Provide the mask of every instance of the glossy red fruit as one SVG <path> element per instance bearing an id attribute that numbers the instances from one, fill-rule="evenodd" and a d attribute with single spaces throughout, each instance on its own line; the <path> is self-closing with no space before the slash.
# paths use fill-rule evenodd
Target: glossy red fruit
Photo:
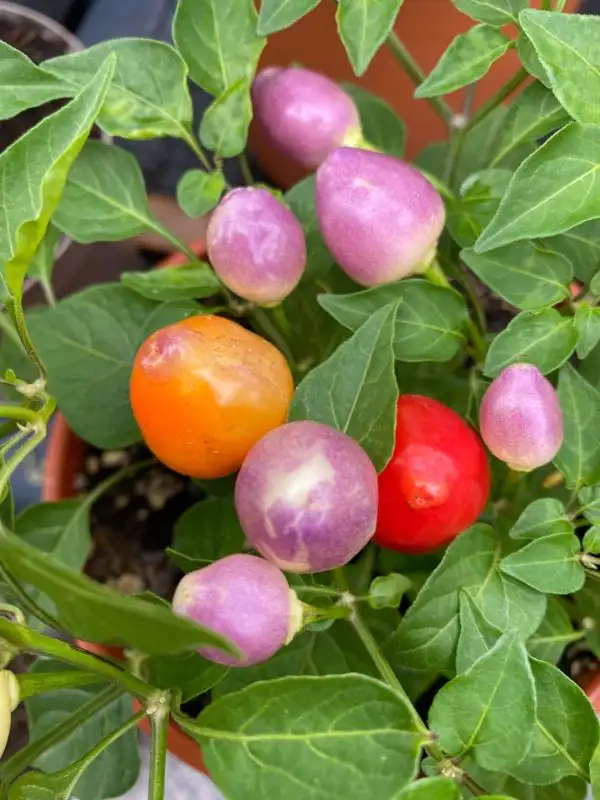
<path id="1" fill-rule="evenodd" d="M 399 398 L 397 413 L 396 445 L 391 461 L 379 477 L 379 505 L 377 529 L 374 539 L 378 544 L 405 553 L 421 553 L 431 551 L 447 543 L 476 521 L 486 505 L 490 489 L 490 469 L 485 450 L 475 431 L 454 411 L 433 399 L 417 395 L 404 395 Z"/>

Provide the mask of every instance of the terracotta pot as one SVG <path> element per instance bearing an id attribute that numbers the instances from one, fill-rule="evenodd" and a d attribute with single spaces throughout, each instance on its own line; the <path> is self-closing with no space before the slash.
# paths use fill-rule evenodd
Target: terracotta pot
<path id="1" fill-rule="evenodd" d="M 316 9 L 290 28 L 270 37 L 260 63 L 261 67 L 276 65 L 286 66 L 293 62 L 324 73 L 337 80 L 357 83 L 390 103 L 407 124 L 407 158 L 411 159 L 426 146 L 445 137 L 445 127 L 426 100 L 414 100 L 414 85 L 385 46 L 377 53 L 365 75 L 358 79 L 354 76 L 336 30 L 335 17 L 335 3 L 323 1 Z M 473 25 L 473 21 L 454 7 L 450 0 L 406 0 L 399 13 L 395 29 L 426 74 L 430 71 L 453 38 Z M 304 175 L 303 170 L 288 160 L 269 145 L 258 125 L 254 125 L 251 138 L 252 148 L 261 165 L 276 185 L 288 187 Z M 512 77 L 518 66 L 518 57 L 511 51 L 498 61 L 478 84 L 474 107 L 481 105 Z M 464 102 L 464 89 L 445 98 L 456 111 L 461 110 Z M 578 7 L 578 0 L 568 0 L 566 10 L 573 11 Z M 540 0 L 535 0 L 532 5 L 540 7 Z"/>
<path id="2" fill-rule="evenodd" d="M 58 412 L 54 418 L 48 441 L 48 445 L 43 474 L 42 499 L 46 501 L 57 501 L 76 496 L 75 477 L 82 468 L 85 444 L 70 428 L 62 415 Z M 198 744 L 171 721 L 168 733 L 168 749 L 181 760 L 199 771 L 207 773 Z M 93 653 L 115 659 L 122 658 L 122 651 L 118 648 L 79 641 L 75 643 L 83 649 Z M 180 266 L 188 261 L 187 256 L 176 252 L 159 264 L 159 268 L 169 266 Z M 204 239 L 191 243 L 191 249 L 200 257 L 204 256 L 206 248 Z M 150 734 L 149 720 L 144 719 L 139 726 L 144 733 Z M 140 708 L 139 704 L 134 700 L 135 714 Z"/>

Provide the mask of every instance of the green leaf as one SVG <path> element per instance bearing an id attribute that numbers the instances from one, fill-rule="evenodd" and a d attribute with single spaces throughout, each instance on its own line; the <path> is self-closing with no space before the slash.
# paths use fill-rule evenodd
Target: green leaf
<path id="1" fill-rule="evenodd" d="M 469 775 L 489 792 L 502 792 L 501 797 L 517 798 L 519 800 L 585 800 L 587 791 L 585 782 L 579 778 L 567 777 L 550 786 L 538 787 L 528 784 L 524 784 L 505 774 L 486 771 L 481 769 L 471 758 L 466 758 L 462 765 L 467 770 Z"/>
<path id="2" fill-rule="evenodd" d="M 511 40 L 495 28 L 487 25 L 477 25 L 458 35 L 452 42 L 431 72 L 415 91 L 415 98 L 427 98 L 447 94 L 477 81 L 486 74 L 494 62 L 503 55 L 511 45 Z"/>
<path id="3" fill-rule="evenodd" d="M 75 638 L 86 641 L 130 647 L 151 655 L 173 654 L 207 645 L 216 646 L 232 653 L 233 648 L 219 635 L 172 613 L 170 609 L 130 596 L 124 596 L 109 588 L 73 571 L 5 529 L 0 529 L 0 557 L 4 565 L 21 580 L 34 586 L 53 601 L 65 629 Z"/>
<path id="4" fill-rule="evenodd" d="M 89 526 L 89 506 L 85 501 L 71 499 L 54 502 L 48 502 L 30 506 L 18 516 L 15 531 L 22 539 L 42 552 L 47 553 L 64 565 L 78 572 L 82 570 L 89 555 L 91 544 L 91 536 Z"/>
<path id="5" fill-rule="evenodd" d="M 527 506 L 509 532 L 510 537 L 516 540 L 533 540 L 544 536 L 558 534 L 569 534 L 573 532 L 573 527 L 567 516 L 564 504 L 556 498 L 539 498 Z"/>
<path id="6" fill-rule="evenodd" d="M 527 647 L 530 654 L 537 659 L 554 663 L 559 661 L 566 646 L 570 643 L 582 637 L 581 633 L 574 630 L 569 616 L 560 600 L 554 597 L 548 597 L 548 603 L 547 612 L 538 629 L 527 642 Z"/>
<path id="7" fill-rule="evenodd" d="M 52 276 L 57 248 L 62 238 L 61 232 L 51 223 L 48 227 L 44 236 L 27 271 L 28 276 L 36 278 L 42 282 L 51 283 Z"/>
<path id="8" fill-rule="evenodd" d="M 528 0 L 452 0 L 454 5 L 462 12 L 481 22 L 500 27 L 511 22 L 517 22 L 519 11 L 528 7 Z"/>
<path id="9" fill-rule="evenodd" d="M 49 74 L 35 64 L 22 52 L 12 47 L 4 41 L 0 41 L 0 84 L 3 90 L 0 105 L 0 120 L 9 119 L 27 109 L 39 106 L 52 100 L 63 97 L 67 94 L 63 83 L 54 76 Z"/>
<path id="10" fill-rule="evenodd" d="M 518 631 L 524 638 L 530 635 L 538 628 L 546 609 L 546 597 L 499 571 L 502 544 L 488 525 L 478 524 L 462 534 L 449 546 L 439 566 L 433 571 L 384 649 L 393 665 L 413 670 L 453 671 L 455 651 L 459 634 L 459 590 L 466 590 L 487 620 L 502 631 Z"/>
<path id="11" fill-rule="evenodd" d="M 497 151 L 492 165 L 500 164 L 507 155 L 525 143 L 532 143 L 565 124 L 569 121 L 569 117 L 552 92 L 541 83 L 535 82 L 525 88 L 515 99 L 509 109 L 497 145 Z"/>
<path id="12" fill-rule="evenodd" d="M 459 608 L 460 628 L 456 656 L 456 673 L 460 674 L 470 669 L 479 659 L 490 651 L 502 636 L 502 631 L 488 621 L 479 607 L 468 592 L 461 590 L 459 594 Z"/>
<path id="13" fill-rule="evenodd" d="M 139 771 L 139 756 L 136 730 L 131 730 L 101 753 L 86 770 L 77 784 L 74 794 L 80 800 L 101 800 L 106 797 L 117 796 L 127 792 L 135 782 Z M 90 718 L 74 733 L 47 751 L 35 762 L 35 766 L 45 772 L 57 772 L 67 768 L 84 756 L 109 733 L 117 729 L 132 716 L 131 697 L 123 695 Z M 100 685 L 55 690 L 27 699 L 26 704 L 30 736 L 32 740 L 40 738 L 55 726 L 67 720 L 74 712 L 94 699 L 106 686 Z M 31 670 L 33 674 L 39 675 L 64 669 L 64 665 L 52 660 L 36 661 Z M 33 800 L 34 795 L 24 794 L 22 800 Z M 55 795 L 49 795 L 47 800 L 55 800 Z"/>
<path id="14" fill-rule="evenodd" d="M 377 609 L 389 607 L 397 609 L 404 594 L 408 591 L 412 584 L 411 580 L 405 576 L 397 573 L 391 573 L 387 575 L 376 577 L 372 582 L 369 588 L 368 601 L 372 608 Z"/>
<path id="15" fill-rule="evenodd" d="M 202 88 L 215 97 L 222 95 L 227 89 L 240 80 L 250 80 L 256 68 L 257 62 L 266 40 L 256 33 L 257 14 L 253 0 L 179 0 L 173 22 L 173 37 L 178 50 L 189 67 L 191 78 Z"/>
<path id="16" fill-rule="evenodd" d="M 342 87 L 353 99 L 358 109 L 364 138 L 373 146 L 385 153 L 403 158 L 406 135 L 405 125 L 402 120 L 388 103 L 361 87 L 348 83 L 343 83 Z"/>
<path id="17" fill-rule="evenodd" d="M 358 76 L 363 75 L 377 51 L 384 42 L 393 27 L 397 15 L 404 0 L 379 0 L 375 4 L 369 0 L 339 0 L 336 18 L 339 34 L 347 53 L 354 72 Z"/>
<path id="18" fill-rule="evenodd" d="M 477 763 L 486 769 L 501 771 L 510 770 L 521 761 L 531 742 L 534 730 L 536 699 L 532 674 L 524 645 L 515 635 L 505 634 L 493 647 L 466 671 L 441 688 L 434 700 L 429 713 L 429 726 L 437 734 L 440 746 L 451 756 L 460 757 L 472 752 Z"/>
<path id="19" fill-rule="evenodd" d="M 183 211 L 190 217 L 201 217 L 214 208 L 218 203 L 225 188 L 225 179 L 223 173 L 217 170 L 209 173 L 198 169 L 193 169 L 186 172 L 182 177 L 177 186 L 177 200 Z"/>
<path id="20" fill-rule="evenodd" d="M 355 439 L 365 450 L 379 472 L 385 467 L 393 452 L 398 392 L 394 370 L 394 358 L 392 348 L 394 329 L 395 305 L 389 304 L 378 311 L 324 363 L 314 369 L 297 387 L 290 413 L 290 420 L 308 419 L 327 424 Z"/>
<path id="21" fill-rule="evenodd" d="M 115 73 L 97 122 L 108 134 L 129 139 L 142 139 L 171 136 L 189 140 L 192 120 L 192 104 L 187 83 L 187 68 L 180 56 L 169 44 L 153 40 L 138 38 L 111 39 L 79 52 L 58 57 L 44 62 L 44 69 L 57 76 L 69 86 L 71 92 L 78 92 L 96 72 L 107 57 L 113 53 L 117 59 Z M 148 65 L 142 70 L 139 65 Z"/>
<path id="22" fill-rule="evenodd" d="M 578 341 L 576 351 L 579 358 L 583 359 L 587 356 L 600 340 L 600 309 L 593 307 L 587 302 L 583 302 L 577 306 L 574 318 L 574 324 L 578 334 Z"/>
<path id="23" fill-rule="evenodd" d="M 419 279 L 409 279 L 348 295 L 320 295 L 318 299 L 320 305 L 340 323 L 351 330 L 356 330 L 378 310 L 391 303 L 397 304 L 394 340 L 394 353 L 397 360 L 410 362 L 415 361 L 448 361 L 455 355 L 464 341 L 462 330 L 467 321 L 467 309 L 463 298 L 456 291 Z"/>
<path id="24" fill-rule="evenodd" d="M 501 562 L 500 568 L 503 572 L 544 593 L 561 594 L 571 594 L 582 588 L 585 580 L 585 570 L 579 559 L 580 549 L 579 539 L 572 533 L 558 533 L 544 536 L 529 543 L 517 551 L 506 556 Z"/>
<path id="25" fill-rule="evenodd" d="M 582 544 L 584 551 L 588 553 L 600 553 L 600 527 L 594 526 L 587 530 L 584 536 Z"/>
<path id="26" fill-rule="evenodd" d="M 600 127 L 571 123 L 555 134 L 522 163 L 515 173 L 493 220 L 485 230 L 475 246 L 477 252 L 482 253 L 518 240 L 549 236 L 561 233 L 579 224 L 599 216 L 600 186 Z"/>
<path id="27" fill-rule="evenodd" d="M 259 35 L 266 36 L 289 27 L 306 15 L 319 4 L 320 0 L 262 0 L 258 22 L 257 31 Z"/>
<path id="28" fill-rule="evenodd" d="M 569 774 L 588 780 L 588 765 L 598 742 L 598 720 L 588 699 L 580 688 L 557 668 L 547 662 L 531 659 L 531 666 L 535 683 L 537 699 L 536 724 L 532 745 L 521 763 L 507 771 L 516 778 L 526 783 L 545 786 L 556 782 Z"/>
<path id="29" fill-rule="evenodd" d="M 589 766 L 591 787 L 594 800 L 600 796 L 600 744 L 595 750 Z"/>
<path id="30" fill-rule="evenodd" d="M 317 221 L 315 202 L 315 176 L 309 176 L 292 187 L 284 196 L 285 202 L 301 224 L 305 233 L 307 252 L 307 265 L 303 280 L 321 279 L 330 271 L 334 264 L 332 257 L 325 244 Z"/>
<path id="31" fill-rule="evenodd" d="M 129 402 L 129 380 L 135 354 L 145 338 L 157 329 L 192 315 L 200 309 L 192 303 L 155 303 L 118 284 L 104 284 L 91 287 L 60 302 L 41 317 L 31 318 L 30 332 L 48 372 L 50 389 L 72 429 L 83 438 L 99 447 L 108 449 L 126 446 L 141 439 Z"/>
<path id="32" fill-rule="evenodd" d="M 586 518 L 593 524 L 600 524 L 600 486 L 589 486 L 581 489 L 577 497 L 582 504 L 581 511 Z"/>
<path id="33" fill-rule="evenodd" d="M 171 555 L 184 571 L 188 572 L 206 565 L 231 554 L 241 552 L 245 543 L 245 537 L 237 516 L 232 499 L 212 498 L 194 504 L 184 512 L 175 525 Z"/>
<path id="34" fill-rule="evenodd" d="M 536 52 L 535 48 L 529 38 L 521 31 L 518 36 L 516 42 L 516 48 L 518 56 L 523 66 L 528 72 L 545 86 L 550 89 L 550 79 Z"/>
<path id="35" fill-rule="evenodd" d="M 571 261 L 576 277 L 586 282 L 590 280 L 600 265 L 600 220 L 594 220 L 578 226 L 560 235 L 547 239 L 546 243 L 551 250 L 561 253 Z"/>
<path id="36" fill-rule="evenodd" d="M 476 241 L 485 227 L 492 219 L 504 194 L 512 176 L 512 171 L 505 169 L 489 169 L 474 173 L 462 183 L 458 195 L 447 201 L 447 225 L 452 238 L 462 247 L 471 247 Z"/>
<path id="37" fill-rule="evenodd" d="M 131 272 L 126 272 L 121 275 L 121 283 L 143 297 L 156 301 L 175 301 L 210 297 L 218 293 L 223 286 L 212 269 L 208 264 L 201 261 L 177 267 L 165 267 L 144 272 L 137 271 Z"/>
<path id="38" fill-rule="evenodd" d="M 180 691 L 182 695 L 182 702 L 188 702 L 214 688 L 227 674 L 229 669 L 223 665 L 211 662 L 194 652 L 190 652 L 179 655 L 173 656 L 151 656 L 143 660 L 141 667 L 141 676 L 153 686 L 160 688 Z"/>
<path id="39" fill-rule="evenodd" d="M 62 193 L 68 172 L 87 137 L 101 107 L 115 69 L 114 59 L 102 64 L 90 82 L 75 99 L 31 129 L 16 142 L 0 154 L 0 184 L 3 201 L 4 223 L 0 231 L 0 264 L 4 263 L 4 276 L 12 294 L 20 298 L 26 271 L 45 234 L 48 225 Z"/>
<path id="40" fill-rule="evenodd" d="M 199 134 L 202 144 L 222 158 L 230 158 L 240 154 L 246 147 L 249 126 L 252 119 L 252 106 L 250 98 L 250 87 L 247 79 L 240 79 L 225 90 L 209 107 L 203 115 L 200 125 Z"/>
<path id="41" fill-rule="evenodd" d="M 552 306 L 569 296 L 568 285 L 572 278 L 572 266 L 564 256 L 541 248 L 532 242 L 520 242 L 500 248 L 488 254 L 479 255 L 472 249 L 461 251 L 460 257 L 481 280 L 508 302 L 525 311 L 538 311 L 548 306 Z"/>
<path id="42" fill-rule="evenodd" d="M 416 730 L 413 714 L 401 696 L 380 682 L 365 676 L 346 675 L 327 677 L 293 677 L 255 684 L 241 691 L 219 699 L 202 712 L 198 720 L 198 725 L 210 731 L 210 737 L 201 739 L 203 753 L 209 772 L 229 800 L 285 796 L 290 800 L 315 800 L 339 795 L 341 787 L 352 786 L 353 795 L 387 800 L 416 776 L 423 734 Z"/>
<path id="43" fill-rule="evenodd" d="M 392 799 L 395 800 L 460 800 L 461 796 L 457 784 L 449 778 L 439 777 L 434 777 L 419 780 L 404 789 Z"/>
<path id="44" fill-rule="evenodd" d="M 582 123 L 600 124 L 600 114 L 598 110 L 597 97 L 600 90 L 600 56 L 597 51 L 597 42 L 600 35 L 600 21 L 593 16 L 557 14 L 529 9 L 524 11 L 518 16 L 524 32 L 533 44 L 550 82 L 550 86 L 561 104 L 572 117 Z"/>
<path id="45" fill-rule="evenodd" d="M 564 438 L 562 447 L 554 460 L 555 465 L 565 476 L 567 487 L 578 489 L 587 484 L 593 484 L 600 480 L 600 442 L 596 433 L 600 428 L 600 393 L 594 388 L 577 372 L 570 365 L 566 365 L 559 374 L 558 395 L 563 414 L 564 424 Z"/>
<path id="46" fill-rule="evenodd" d="M 546 308 L 536 313 L 522 312 L 512 320 L 505 330 L 495 337 L 488 351 L 483 372 L 489 377 L 496 377 L 506 366 L 525 361 L 538 367 L 543 374 L 547 374 L 559 368 L 569 357 L 575 348 L 577 340 L 577 333 L 570 317 L 564 317 L 553 308 Z"/>

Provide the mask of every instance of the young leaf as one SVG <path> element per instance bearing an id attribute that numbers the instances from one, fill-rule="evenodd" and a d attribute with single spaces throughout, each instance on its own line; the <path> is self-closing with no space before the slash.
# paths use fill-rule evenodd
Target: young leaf
<path id="1" fill-rule="evenodd" d="M 468 248 L 474 244 L 483 230 L 493 217 L 504 194 L 512 176 L 512 171 L 504 169 L 489 169 L 476 172 L 463 182 L 458 195 L 447 201 L 447 226 L 452 237 L 461 247 Z"/>
<path id="2" fill-rule="evenodd" d="M 577 307 L 574 318 L 574 324 L 578 334 L 578 340 L 576 351 L 579 358 L 583 359 L 587 356 L 600 340 L 600 309 L 593 307 L 586 302 L 583 302 Z"/>
<path id="3" fill-rule="evenodd" d="M 117 742 L 104 749 L 82 774 L 73 795 L 82 800 L 97 800 L 103 797 L 118 796 L 128 791 L 135 782 L 139 771 L 140 762 L 136 731 L 132 729 L 124 734 Z M 111 731 L 116 730 L 132 716 L 131 697 L 124 695 L 105 706 L 101 711 L 92 716 L 71 735 L 47 751 L 35 764 L 37 768 L 53 773 L 67 769 L 94 747 Z M 26 702 L 29 730 L 32 739 L 39 739 L 57 725 L 64 722 L 76 711 L 90 702 L 105 689 L 105 685 L 56 690 L 29 698 Z M 33 665 L 32 672 L 39 675 L 65 668 L 54 660 L 40 660 Z M 22 800 L 33 800 L 34 795 L 24 794 Z M 55 800 L 55 795 L 48 795 L 48 800 Z"/>
<path id="4" fill-rule="evenodd" d="M 348 295 L 318 295 L 319 304 L 340 323 L 351 330 L 356 330 L 378 310 L 391 303 L 397 304 L 394 340 L 394 357 L 401 361 L 447 361 L 453 357 L 464 342 L 463 330 L 468 316 L 464 300 L 456 291 L 419 279 L 408 279 Z"/>
<path id="5" fill-rule="evenodd" d="M 586 282 L 590 281 L 594 273 L 600 265 L 600 220 L 593 220 L 576 227 L 560 235 L 547 239 L 546 243 L 549 248 L 564 255 L 571 262 L 576 277 Z"/>
<path id="6" fill-rule="evenodd" d="M 358 77 L 365 72 L 376 52 L 384 42 L 393 27 L 397 15 L 404 0 L 380 0 L 376 3 L 366 0 L 339 0 L 336 18 L 340 37 L 349 57 L 354 72 Z"/>
<path id="7" fill-rule="evenodd" d="M 392 799 L 395 800 L 460 800 L 461 796 L 460 791 L 456 783 L 452 779 L 441 777 L 433 777 L 419 780 L 404 789 Z"/>
<path id="8" fill-rule="evenodd" d="M 72 499 L 55 502 L 40 503 L 29 507 L 17 517 L 15 531 L 22 539 L 40 551 L 51 555 L 62 564 L 78 572 L 82 570 L 90 553 L 91 537 L 89 526 L 89 505 L 81 500 Z"/>
<path id="9" fill-rule="evenodd" d="M 306 15 L 318 5 L 321 0 L 262 0 L 258 22 L 257 31 L 259 35 L 266 36 L 289 27 Z"/>
<path id="10" fill-rule="evenodd" d="M 334 264 L 332 257 L 325 244 L 317 220 L 315 202 L 315 176 L 309 176 L 292 187 L 284 196 L 285 202 L 301 224 L 305 233 L 307 252 L 307 264 L 304 279 L 321 279 L 330 271 Z M 314 307 L 310 313 L 316 314 Z"/>
<path id="11" fill-rule="evenodd" d="M 534 364 L 544 374 L 548 374 L 561 366 L 569 357 L 575 348 L 577 340 L 577 332 L 570 317 L 564 317 L 553 308 L 546 308 L 536 313 L 522 312 L 494 339 L 488 351 L 483 372 L 489 377 L 496 377 L 506 366 L 523 361 Z"/>
<path id="12" fill-rule="evenodd" d="M 462 12 L 481 22 L 500 27 L 512 22 L 517 22 L 519 11 L 528 7 L 528 0 L 452 0 L 454 5 Z"/>
<path id="13" fill-rule="evenodd" d="M 50 390 L 54 395 L 71 428 L 83 438 L 99 447 L 108 449 L 122 447 L 139 440 L 140 435 L 129 404 L 129 380 L 134 357 L 143 340 L 154 331 L 198 312 L 199 307 L 190 302 L 157 304 L 118 284 L 104 284 L 91 287 L 67 298 L 41 316 L 33 316 L 29 324 L 31 334 L 48 372 Z"/>
<path id="14" fill-rule="evenodd" d="M 502 631 L 517 631 L 524 637 L 531 635 L 539 626 L 546 610 L 546 596 L 500 572 L 501 542 L 488 525 L 478 524 L 459 536 L 448 548 L 441 563 L 428 579 L 385 647 L 393 666 L 416 670 L 452 671 L 459 632 L 459 590 L 466 590 L 488 621 Z"/>
<path id="15" fill-rule="evenodd" d="M 570 618 L 560 600 L 549 596 L 547 612 L 538 629 L 527 642 L 527 647 L 530 655 L 539 660 L 547 661 L 551 663 L 557 663 L 561 657 L 564 650 L 568 644 L 581 638 L 583 634 L 578 631 L 574 631 Z"/>
<path id="16" fill-rule="evenodd" d="M 75 99 L 28 131 L 16 142 L 0 154 L 0 184 L 3 190 L 4 223 L 0 231 L 0 263 L 4 264 L 4 276 L 11 292 L 20 298 L 26 271 L 42 239 L 62 193 L 68 172 L 87 137 L 102 105 L 115 69 L 114 58 L 106 61 L 92 79 Z"/>
<path id="17" fill-rule="evenodd" d="M 145 272 L 136 271 L 123 273 L 120 280 L 123 285 L 144 297 L 156 301 L 175 301 L 210 297 L 218 293 L 223 286 L 210 266 L 202 261 L 189 264 L 176 267 L 166 267 Z"/>
<path id="18" fill-rule="evenodd" d="M 482 253 L 515 241 L 559 234 L 579 224 L 599 216 L 600 190 L 600 127 L 571 123 L 555 134 L 522 163 L 515 173 L 493 220 L 485 230 L 475 246 L 476 252 Z"/>
<path id="19" fill-rule="evenodd" d="M 179 0 L 173 21 L 173 36 L 176 46 L 189 68 L 191 77 L 201 88 L 217 98 L 238 81 L 251 79 L 266 40 L 256 33 L 258 15 L 253 0 Z"/>
<path id="20" fill-rule="evenodd" d="M 218 203 L 225 188 L 225 180 L 222 172 L 216 170 L 210 173 L 197 169 L 193 169 L 186 172 L 182 177 L 177 186 L 177 200 L 183 211 L 190 217 L 201 217 L 213 209 Z"/>
<path id="21" fill-rule="evenodd" d="M 96 72 L 107 57 L 113 53 L 117 59 L 115 74 L 97 122 L 108 134 L 129 139 L 142 139 L 171 136 L 189 140 L 192 120 L 192 104 L 187 83 L 187 69 L 179 54 L 168 44 L 153 40 L 137 38 L 111 39 L 79 52 L 57 57 L 44 62 L 44 69 L 57 76 L 69 86 L 71 93 L 79 91 Z M 152 65 L 151 69 L 139 69 L 140 64 Z"/>
<path id="22" fill-rule="evenodd" d="M 496 249 L 490 253 L 480 255 L 471 249 L 461 251 L 460 257 L 480 279 L 508 302 L 524 311 L 539 311 L 545 307 L 554 305 L 569 296 L 568 285 L 573 276 L 571 263 L 561 254 L 542 249 L 533 242 L 520 242 Z"/>
<path id="23" fill-rule="evenodd" d="M 61 232 L 51 223 L 48 227 L 44 236 L 27 271 L 28 276 L 40 280 L 42 283 L 51 284 L 52 275 L 55 262 L 56 252 L 62 238 Z"/>
<path id="24" fill-rule="evenodd" d="M 496 144 L 498 149 L 493 161 L 494 166 L 501 163 L 508 154 L 525 143 L 533 142 L 566 124 L 570 119 L 552 92 L 539 82 L 535 82 L 525 88 L 522 93 L 518 95 L 508 110 L 500 137 Z"/>
<path id="25" fill-rule="evenodd" d="M 403 158 L 406 135 L 405 125 L 394 109 L 386 102 L 370 92 L 354 84 L 345 83 L 341 86 L 353 99 L 358 109 L 364 138 L 373 146 L 385 153 Z"/>
<path id="26" fill-rule="evenodd" d="M 486 74 L 494 62 L 503 55 L 511 45 L 511 40 L 495 28 L 487 25 L 477 25 L 456 37 L 442 56 L 432 71 L 415 91 L 415 98 L 427 98 L 447 94 L 477 81 Z"/>
<path id="27" fill-rule="evenodd" d="M 517 636 L 506 634 L 470 668 L 444 686 L 435 697 L 429 713 L 429 725 L 438 737 L 440 746 L 451 756 L 460 757 L 472 752 L 476 762 L 486 769 L 500 771 L 510 770 L 521 761 L 531 742 L 534 732 L 536 700 L 533 677 L 524 645 Z"/>
<path id="28" fill-rule="evenodd" d="M 313 370 L 297 387 L 290 413 L 290 420 L 308 419 L 325 423 L 353 437 L 365 450 L 379 472 L 385 467 L 393 451 L 398 391 L 396 382 L 392 347 L 396 306 L 390 303 L 379 310 L 346 342 L 325 362 Z"/>
<path id="29" fill-rule="evenodd" d="M 197 503 L 188 508 L 178 520 L 174 528 L 174 535 L 171 554 L 175 561 L 187 572 L 197 569 L 230 554 L 241 552 L 245 543 L 245 537 L 237 516 L 232 499 L 223 499 L 211 498 Z M 178 557 L 180 554 L 185 558 L 183 564 Z"/>
<path id="30" fill-rule="evenodd" d="M 598 109 L 597 98 L 600 91 L 600 56 L 597 51 L 597 42 L 600 35 L 600 21 L 593 16 L 557 14 L 527 8 L 518 16 L 524 32 L 532 43 L 549 79 L 551 87 L 561 104 L 573 118 L 582 123 L 600 124 L 600 113 Z"/>
<path id="31" fill-rule="evenodd" d="M 530 749 L 520 763 L 507 770 L 512 776 L 525 783 L 544 786 L 555 783 L 565 776 L 574 775 L 587 780 L 589 763 L 598 742 L 598 720 L 588 699 L 580 688 L 557 668 L 547 662 L 531 659 L 531 667 L 535 683 L 537 702 L 535 731 Z"/>
<path id="32" fill-rule="evenodd" d="M 130 596 L 126 597 L 109 588 L 73 571 L 5 529 L 0 529 L 0 557 L 4 565 L 23 582 L 32 584 L 53 601 L 65 629 L 75 638 L 86 641 L 127 646 L 148 654 L 175 654 L 205 645 L 216 646 L 230 653 L 234 649 L 223 637 L 203 627 L 172 613 L 170 609 Z M 25 638 L 29 629 L 23 628 Z"/>
<path id="33" fill-rule="evenodd" d="M 0 41 L 0 84 L 2 88 L 2 98 L 0 102 L 0 120 L 10 119 L 26 109 L 39 106 L 49 101 L 70 95 L 63 83 L 54 76 L 46 72 L 35 64 L 22 52 L 12 47 L 4 41 Z"/>
<path id="34" fill-rule="evenodd" d="M 396 573 L 391 573 L 387 575 L 376 577 L 372 582 L 369 588 L 368 601 L 372 608 L 376 609 L 387 608 L 397 608 L 404 594 L 409 590 L 412 585 L 411 580 L 403 575 Z"/>
<path id="35" fill-rule="evenodd" d="M 555 465 L 565 476 L 567 487 L 578 489 L 587 484 L 593 484 L 600 480 L 600 442 L 596 433 L 600 428 L 600 393 L 570 366 L 566 365 L 560 372 L 558 384 L 558 394 L 564 418 L 564 439 L 562 447 L 554 460 Z"/>
<path id="36" fill-rule="evenodd" d="M 291 677 L 255 684 L 239 692 L 225 696 L 208 706 L 198 718 L 198 726 L 211 732 L 209 737 L 201 736 L 203 755 L 211 775 L 230 800 L 258 800 L 267 796 L 284 796 L 290 800 L 313 800 L 338 795 L 340 786 L 352 786 L 354 795 L 389 800 L 401 788 L 416 777 L 423 734 L 416 729 L 412 712 L 400 696 L 382 683 L 366 676 L 346 675 L 331 677 Z M 237 769 L 231 770 L 230 765 L 235 762 Z"/>
<path id="37" fill-rule="evenodd" d="M 536 52 L 531 40 L 521 31 L 517 37 L 516 44 L 516 48 L 518 56 L 524 68 L 534 77 L 549 89 L 551 85 L 549 77 Z"/>
<path id="38" fill-rule="evenodd" d="M 581 548 L 579 540 L 573 533 L 559 533 L 540 537 L 502 559 L 500 567 L 503 572 L 521 581 L 540 592 L 556 594 L 571 594 L 582 588 L 585 580 L 585 570 L 579 558 Z"/>
<path id="39" fill-rule="evenodd" d="M 209 149 L 222 158 L 229 158 L 240 154 L 246 147 L 249 126 L 252 118 L 252 107 L 250 97 L 250 87 L 247 79 L 240 79 L 225 90 L 209 107 L 205 112 L 201 120 L 199 134 L 201 142 Z"/>
<path id="40" fill-rule="evenodd" d="M 200 695 L 213 689 L 228 673 L 229 669 L 223 665 L 208 661 L 196 652 L 190 652 L 174 656 L 155 655 L 145 658 L 141 665 L 141 676 L 154 687 L 180 691 L 182 695 L 182 702 L 189 702 Z"/>
<path id="41" fill-rule="evenodd" d="M 117 241 L 132 237 L 144 231 L 160 228 L 149 212 L 144 180 L 140 166 L 133 155 L 118 147 L 97 141 L 88 141 L 70 171 L 65 189 L 53 220 L 54 224 L 72 239 L 81 243 L 91 243 L 99 241 Z"/>
<path id="42" fill-rule="evenodd" d="M 459 594 L 459 608 L 460 630 L 457 647 L 456 660 L 456 669 L 457 675 L 465 672 L 473 666 L 475 662 L 490 651 L 502 636 L 502 631 L 488 621 L 479 607 L 467 591 L 461 590 Z"/>
<path id="43" fill-rule="evenodd" d="M 556 534 L 568 534 L 573 532 L 573 526 L 567 518 L 564 504 L 556 498 L 541 498 L 534 501 L 527 506 L 509 532 L 510 537 L 517 540 L 533 540 L 539 537 Z"/>
<path id="44" fill-rule="evenodd" d="M 600 486 L 589 486 L 581 489 L 579 493 L 578 498 L 582 505 L 581 510 L 584 516 L 593 524 L 600 524 Z"/>

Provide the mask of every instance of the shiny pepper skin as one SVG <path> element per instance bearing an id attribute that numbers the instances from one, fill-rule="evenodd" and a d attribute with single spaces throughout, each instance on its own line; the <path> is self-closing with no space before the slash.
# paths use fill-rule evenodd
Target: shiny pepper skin
<path id="1" fill-rule="evenodd" d="M 474 430 L 454 411 L 431 398 L 415 395 L 402 395 L 398 401 L 396 442 L 392 459 L 379 477 L 379 510 L 375 541 L 380 545 L 405 553 L 421 553 L 431 551 L 446 544 L 475 522 L 485 507 L 490 492 L 490 470 L 484 447 Z"/>
<path id="2" fill-rule="evenodd" d="M 253 445 L 267 433 L 285 422 L 293 393 L 293 379 L 285 358 L 272 344 L 234 322 L 214 315 L 200 315 L 186 319 L 157 331 L 147 338 L 137 353 L 130 382 L 130 400 L 134 415 L 147 445 L 157 457 L 170 468 L 185 475 L 207 479 L 223 477 L 237 470 Z"/>

